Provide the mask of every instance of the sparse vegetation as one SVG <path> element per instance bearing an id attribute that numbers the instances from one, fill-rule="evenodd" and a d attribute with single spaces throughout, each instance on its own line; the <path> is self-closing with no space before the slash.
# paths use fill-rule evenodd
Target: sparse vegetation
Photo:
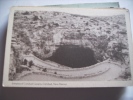
<path id="1" fill-rule="evenodd" d="M 131 78 L 131 72 L 130 68 L 127 68 L 121 73 L 120 78 L 121 78 L 126 80 Z"/>
<path id="2" fill-rule="evenodd" d="M 16 41 L 19 43 L 24 43 L 27 49 L 26 49 L 22 51 L 26 53 L 24 54 L 28 54 L 30 48 L 30 52 L 33 51 L 35 56 L 36 56 L 44 60 L 48 57 L 47 56 L 45 57 L 48 53 L 53 51 L 51 49 L 47 49 L 46 46 L 54 44 L 53 37 L 56 32 L 58 32 L 58 27 L 62 27 L 59 30 L 65 31 L 61 34 L 63 35 L 62 40 L 71 40 L 76 40 L 74 41 L 80 40 L 80 44 L 78 45 L 84 45 L 84 37 L 92 44 L 91 49 L 94 50 L 95 56 L 97 60 L 101 62 L 102 61 L 111 57 L 112 59 L 112 55 L 108 55 L 108 47 L 110 42 L 115 41 L 117 42 L 118 46 L 121 44 L 119 44 L 119 40 L 121 37 L 128 37 L 124 34 L 126 34 L 125 20 L 124 15 L 120 15 L 104 17 L 90 17 L 65 13 L 59 12 L 45 12 L 47 11 L 41 12 L 36 12 L 30 11 L 32 12 L 25 11 L 21 11 L 23 12 L 15 12 L 15 16 L 14 25 L 13 30 L 14 28 L 14 36 L 19 37 L 20 41 Z M 113 57 L 113 60 L 114 59 L 123 61 L 118 56 L 119 55 L 114 55 L 117 57 Z M 37 45 L 33 45 L 32 41 L 36 41 L 36 44 L 38 44 L 38 47 Z M 112 54 L 115 52 L 113 47 L 112 49 Z M 68 44 L 67 42 L 63 42 L 62 44 Z M 123 43 L 121 43 L 127 47 L 127 44 Z M 86 47 L 90 45 L 86 43 Z M 125 58 L 123 54 L 122 58 Z M 39 48 L 37 50 L 36 46 Z M 122 47 L 117 47 L 120 49 Z M 46 16 L 44 18 L 43 14 L 44 15 Z M 18 34 L 21 36 L 15 36 L 18 35 Z M 119 50 L 120 55 L 119 56 L 121 55 L 120 51 Z M 125 42 L 125 38 L 123 38 L 124 40 Z M 39 39 L 39 41 L 35 40 Z M 44 21 L 45 23 L 42 22 Z M 83 30 L 81 29 L 84 28 Z M 49 42 L 50 44 L 47 43 Z"/>
<path id="3" fill-rule="evenodd" d="M 21 64 L 21 60 L 19 58 L 19 53 L 12 45 L 11 48 L 12 52 L 11 57 L 10 61 L 11 60 L 10 62 L 9 73 L 9 80 L 14 80 L 14 79 L 16 75 L 16 73 L 17 73 L 21 72 L 19 70 Z"/>
<path id="4" fill-rule="evenodd" d="M 47 72 L 47 68 L 45 68 L 41 71 L 46 72 Z"/>
<path id="5" fill-rule="evenodd" d="M 68 61 L 66 65 L 70 67 L 73 66 L 73 62 L 80 62 L 80 64 L 75 65 L 75 66 L 80 67 L 88 66 L 89 61 L 87 60 L 89 60 L 94 64 L 98 62 L 101 62 L 110 58 L 114 61 L 118 61 L 125 64 L 127 66 L 129 66 L 129 59 L 128 50 L 127 35 L 125 17 L 124 15 L 106 16 L 101 16 L 97 17 L 77 15 L 61 12 L 49 11 L 51 12 L 45 11 L 39 11 L 41 12 L 33 11 L 16 11 L 14 15 L 13 32 L 12 41 L 14 41 L 12 44 L 13 54 L 10 67 L 11 68 L 10 72 L 10 76 L 13 77 L 15 76 L 14 72 L 15 73 L 21 72 L 19 68 L 22 58 L 18 55 L 27 55 L 32 53 L 34 55 L 42 60 L 51 59 L 55 61 L 56 56 L 55 58 L 56 53 L 60 50 L 60 57 L 57 62 L 64 65 L 63 60 L 63 56 L 65 60 L 68 59 Z M 94 52 L 94 57 L 88 58 L 91 54 L 85 51 L 92 51 L 92 55 Z M 77 49 L 77 51 L 71 47 L 71 45 L 76 46 L 76 45 L 81 49 Z M 72 50 L 71 53 L 69 49 L 73 49 L 73 53 L 75 53 L 79 50 L 80 51 L 76 54 L 72 55 Z M 84 55 L 85 59 L 83 61 L 81 58 L 83 57 L 80 55 Z M 58 36 L 54 39 L 54 36 L 58 34 L 61 34 Z M 65 50 L 68 50 L 69 54 L 66 53 Z M 68 47 L 64 49 L 63 46 L 65 47 L 67 45 Z M 81 60 L 82 61 L 85 65 L 81 64 Z M 55 43 L 58 39 L 59 42 Z M 128 76 L 127 74 L 126 72 L 126 76 Z M 12 80 L 13 78 L 9 78 Z M 51 58 L 53 57 L 54 59 Z"/>

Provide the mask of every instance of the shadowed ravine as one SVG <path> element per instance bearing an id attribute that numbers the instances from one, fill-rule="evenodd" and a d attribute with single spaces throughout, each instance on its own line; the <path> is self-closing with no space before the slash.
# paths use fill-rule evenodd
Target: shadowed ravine
<path id="1" fill-rule="evenodd" d="M 60 46 L 56 51 L 49 59 L 50 60 L 60 64 L 63 65 L 74 68 L 77 68 L 89 66 L 97 63 L 97 62 L 94 57 L 94 53 L 93 50 L 89 49 L 91 48 L 87 48 L 71 45 L 73 46 L 68 45 L 70 46 L 62 45 L 64 46 Z"/>

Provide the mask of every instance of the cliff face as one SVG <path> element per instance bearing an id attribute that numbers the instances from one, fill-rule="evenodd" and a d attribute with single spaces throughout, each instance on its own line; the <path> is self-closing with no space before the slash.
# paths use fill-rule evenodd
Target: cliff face
<path id="1" fill-rule="evenodd" d="M 117 60 L 123 62 L 129 63 L 128 48 L 127 38 L 126 27 L 125 16 L 123 15 L 105 16 L 107 17 L 99 16 L 100 17 L 90 16 L 91 17 L 81 15 L 77 15 L 66 13 L 60 12 L 56 12 L 50 11 L 52 12 L 42 11 L 38 12 L 34 11 L 31 11 L 27 12 L 24 11 L 20 12 L 15 12 L 14 18 L 13 31 L 13 36 L 16 40 L 15 46 L 16 45 L 20 45 L 19 51 L 20 50 L 22 54 L 26 54 L 33 53 L 33 54 L 41 59 L 45 60 L 45 59 L 50 57 L 56 51 L 58 52 L 60 49 L 55 45 L 76 45 L 83 46 L 83 48 L 90 48 L 88 51 L 91 49 L 94 53 L 94 57 L 97 62 L 101 62 L 109 58 L 115 60 Z M 61 35 L 57 37 L 59 42 L 55 42 L 57 39 L 55 38 L 58 33 Z M 80 55 L 88 55 L 89 57 L 88 53 L 85 53 Z M 80 53 L 87 51 L 87 49 L 84 50 Z M 78 54 L 81 49 L 81 48 L 77 52 Z M 76 52 L 74 54 L 76 57 Z M 65 49 L 67 50 L 66 46 Z"/>

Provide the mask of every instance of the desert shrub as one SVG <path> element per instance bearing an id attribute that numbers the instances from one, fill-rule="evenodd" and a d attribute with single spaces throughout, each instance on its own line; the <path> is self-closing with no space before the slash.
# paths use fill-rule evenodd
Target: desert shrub
<path id="1" fill-rule="evenodd" d="M 12 66 L 10 64 L 9 73 L 9 80 L 14 80 L 16 72 L 15 70 L 17 70 Z"/>
<path id="2" fill-rule="evenodd" d="M 31 14 L 27 11 L 21 14 L 25 15 L 27 15 Z"/>
<path id="3" fill-rule="evenodd" d="M 112 55 L 110 55 L 110 57 L 112 60 L 121 61 L 119 62 L 125 63 L 125 57 L 128 56 L 127 53 L 121 52 L 126 49 L 127 49 L 125 43 L 124 45 L 121 41 L 120 43 L 115 44 L 112 49 L 112 52 L 111 50 Z"/>
<path id="4" fill-rule="evenodd" d="M 33 66 L 34 64 L 32 60 L 29 62 L 29 67 Z"/>
<path id="5" fill-rule="evenodd" d="M 130 68 L 126 68 L 124 72 L 121 73 L 120 77 L 124 79 L 128 79 L 131 78 L 131 73 Z"/>
<path id="6" fill-rule="evenodd" d="M 31 51 L 29 50 L 30 49 L 25 47 L 25 50 L 23 50 L 23 53 L 27 55 L 30 54 Z"/>
<path id="7" fill-rule="evenodd" d="M 41 71 L 46 72 L 47 72 L 47 68 L 45 68 Z"/>
<path id="8" fill-rule="evenodd" d="M 23 67 L 21 66 L 17 68 L 16 71 L 18 73 L 22 73 L 24 71 L 29 71 L 31 70 L 27 67 Z"/>
<path id="9" fill-rule="evenodd" d="M 20 72 L 18 70 L 20 66 L 21 62 L 21 60 L 19 58 L 19 51 L 12 46 L 11 45 L 11 49 L 13 53 L 12 54 L 10 58 L 10 62 L 9 71 L 9 80 L 14 80 L 16 75 L 16 73 Z"/>
<path id="10" fill-rule="evenodd" d="M 38 16 L 34 16 L 33 19 L 33 21 L 37 21 L 39 19 Z"/>
<path id="11" fill-rule="evenodd" d="M 20 73 L 24 70 L 20 67 L 16 68 L 16 73 Z"/>

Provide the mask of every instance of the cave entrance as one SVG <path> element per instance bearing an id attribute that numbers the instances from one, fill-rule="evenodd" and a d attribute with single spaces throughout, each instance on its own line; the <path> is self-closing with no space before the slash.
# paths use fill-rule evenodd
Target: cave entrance
<path id="1" fill-rule="evenodd" d="M 50 60 L 60 64 L 63 65 L 73 68 L 79 68 L 88 66 L 93 65 L 97 63 L 96 59 L 95 59 L 93 50 L 87 47 L 88 48 L 82 47 L 84 46 L 70 45 L 61 45 L 53 54 L 49 59 Z"/>

